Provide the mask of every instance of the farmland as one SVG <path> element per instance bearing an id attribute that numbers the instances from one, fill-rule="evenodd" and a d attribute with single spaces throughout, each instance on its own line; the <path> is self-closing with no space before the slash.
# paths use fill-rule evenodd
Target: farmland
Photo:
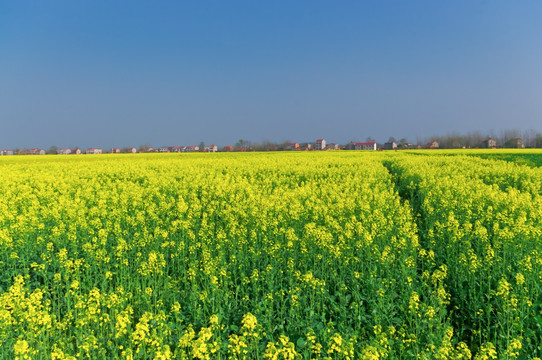
<path id="1" fill-rule="evenodd" d="M 0 359 L 368 359 L 533 359 L 542 357 L 542 183 L 541 152 L 450 151 L 360 152 L 315 152 L 53 156 L 0 158 Z"/>

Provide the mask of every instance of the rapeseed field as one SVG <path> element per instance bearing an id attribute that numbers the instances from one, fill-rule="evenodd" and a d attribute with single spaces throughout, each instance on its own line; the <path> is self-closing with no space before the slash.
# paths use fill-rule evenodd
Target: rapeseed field
<path id="1" fill-rule="evenodd" d="M 529 165 L 503 153 L 493 159 L 489 151 L 472 153 L 439 151 L 369 152 L 306 152 L 207 154 L 166 154 L 0 157 L 0 359 L 496 359 L 540 359 L 542 353 L 542 168 L 536 167 L 541 152 L 529 152 Z"/>

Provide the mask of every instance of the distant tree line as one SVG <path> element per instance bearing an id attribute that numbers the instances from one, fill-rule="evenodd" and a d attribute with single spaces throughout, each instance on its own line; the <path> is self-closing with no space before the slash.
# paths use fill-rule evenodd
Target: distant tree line
<path id="1" fill-rule="evenodd" d="M 504 130 L 497 134 L 492 132 L 488 134 L 484 134 L 478 131 L 470 132 L 465 135 L 456 133 L 452 133 L 445 135 L 438 135 L 427 138 L 425 138 L 423 143 L 418 140 L 418 144 L 422 145 L 428 141 L 439 141 L 439 148 L 471 148 L 482 147 L 484 141 L 491 137 L 497 141 L 497 147 L 515 147 L 515 140 L 520 139 L 526 148 L 542 148 L 542 134 L 533 129 L 524 131 L 516 130 Z"/>
<path id="2" fill-rule="evenodd" d="M 497 143 L 497 147 L 506 148 L 518 147 L 515 140 L 520 139 L 526 148 L 542 148 L 542 133 L 531 129 L 526 131 L 514 130 L 504 130 L 497 134 L 493 132 L 485 133 L 477 131 L 470 132 L 466 134 L 452 133 L 445 135 L 436 135 L 428 137 L 418 137 L 415 141 L 411 142 L 406 138 L 401 138 L 397 140 L 395 137 L 389 137 L 387 142 L 395 142 L 398 149 L 414 148 L 419 146 L 424 147 L 429 141 L 437 141 L 439 144 L 439 148 L 453 149 L 466 148 L 477 148 L 484 147 L 484 141 L 490 138 L 494 139 Z M 255 142 L 241 139 L 232 148 L 237 151 L 277 151 L 286 150 L 289 140 L 281 142 L 274 142 L 267 140 L 260 142 Z M 351 142 L 376 142 L 374 138 L 369 136 L 362 141 L 353 138 Z M 377 142 L 379 148 L 383 147 L 384 143 Z"/>
<path id="3" fill-rule="evenodd" d="M 415 142 L 411 142 L 406 138 L 401 138 L 397 141 L 395 137 L 389 137 L 387 143 L 396 143 L 398 149 L 406 149 L 410 148 L 423 147 L 429 142 L 436 141 L 439 143 L 439 148 L 449 149 L 470 148 L 477 148 L 484 147 L 484 142 L 489 138 L 496 140 L 496 146 L 500 148 L 511 148 L 518 147 L 518 138 L 522 146 L 520 147 L 531 148 L 542 148 L 542 133 L 532 129 L 523 131 L 515 129 L 500 131 L 497 135 L 495 132 L 483 133 L 479 131 L 473 131 L 466 134 L 452 133 L 444 135 L 436 135 L 428 137 L 417 137 Z M 229 148 L 234 151 L 274 151 L 289 150 L 291 142 L 287 140 L 280 142 L 274 142 L 266 139 L 259 142 L 255 142 L 244 139 L 239 139 L 234 145 Z M 152 148 L 148 142 L 139 146 L 138 152 L 146 152 Z M 52 146 L 45 152 L 48 154 L 56 154 L 58 149 L 57 146 Z M 374 138 L 369 136 L 362 141 L 366 142 L 377 142 Z M 205 151 L 205 144 L 202 140 L 199 145 L 199 151 Z M 307 144 L 314 144 L 310 142 L 299 143 L 301 149 L 306 148 Z M 120 148 L 121 153 L 131 152 L 131 148 Z M 18 154 L 24 151 L 15 148 L 14 154 Z M 378 148 L 382 148 L 384 143 L 377 143 Z M 363 142 L 358 139 L 352 139 L 351 142 Z M 339 147 L 343 148 L 348 144 L 343 144 Z M 224 150 L 220 147 L 219 151 Z"/>

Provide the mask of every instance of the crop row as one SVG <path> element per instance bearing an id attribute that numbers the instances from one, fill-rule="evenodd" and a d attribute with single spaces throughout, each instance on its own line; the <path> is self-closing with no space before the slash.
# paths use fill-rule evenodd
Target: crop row
<path id="1" fill-rule="evenodd" d="M 386 164 L 394 175 L 399 193 L 412 205 L 418 219 L 419 231 L 423 251 L 434 251 L 435 258 L 422 268 L 422 277 L 426 266 L 430 269 L 446 267 L 447 275 L 444 286 L 451 297 L 447 315 L 459 340 L 465 342 L 474 354 L 486 354 L 493 352 L 501 358 L 515 358 L 519 356 L 540 356 L 542 339 L 542 258 L 540 252 L 542 241 L 542 199 L 540 195 L 540 179 L 536 174 L 538 170 L 503 162 L 456 156 L 452 157 L 438 156 L 423 157 L 423 162 L 414 157 L 403 156 L 387 160 Z"/>

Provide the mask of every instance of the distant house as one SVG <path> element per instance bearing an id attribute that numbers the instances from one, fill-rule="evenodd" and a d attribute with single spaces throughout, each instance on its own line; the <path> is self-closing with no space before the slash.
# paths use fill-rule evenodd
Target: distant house
<path id="1" fill-rule="evenodd" d="M 158 152 L 162 153 L 166 153 L 170 152 L 169 147 L 160 147 L 158 150 Z"/>
<path id="2" fill-rule="evenodd" d="M 119 148 L 111 148 L 111 154 L 116 154 L 121 152 L 121 149 Z"/>
<path id="3" fill-rule="evenodd" d="M 102 154 L 102 149 L 98 148 L 87 148 L 86 153 L 87 154 Z"/>
<path id="4" fill-rule="evenodd" d="M 439 148 L 439 143 L 436 141 L 431 141 L 426 144 L 425 148 L 430 149 L 435 149 Z"/>
<path id="5" fill-rule="evenodd" d="M 386 150 L 396 150 L 397 148 L 397 144 L 394 140 L 393 142 L 387 142 L 383 145 L 383 149 Z"/>
<path id="6" fill-rule="evenodd" d="M 46 151 L 42 149 L 34 148 L 29 150 L 28 149 L 28 154 L 31 155 L 45 155 L 46 153 Z"/>
<path id="7" fill-rule="evenodd" d="M 178 153 L 182 152 L 182 147 L 180 146 L 171 146 L 166 149 L 169 151 L 162 151 L 162 147 L 160 150 L 160 152 L 174 152 Z"/>
<path id="8" fill-rule="evenodd" d="M 497 143 L 496 140 L 490 137 L 489 138 L 483 141 L 482 143 L 482 147 L 485 148 L 495 148 L 497 147 Z"/>
<path id="9" fill-rule="evenodd" d="M 34 148 L 32 149 L 26 149 L 20 150 L 19 154 L 22 155 L 45 155 L 45 150 Z"/>
<path id="10" fill-rule="evenodd" d="M 347 150 L 377 150 L 377 146 L 376 142 L 350 142 L 346 147 Z"/>
<path id="11" fill-rule="evenodd" d="M 3 156 L 9 156 L 14 155 L 14 151 L 12 150 L 0 150 L 0 155 Z"/>
<path id="12" fill-rule="evenodd" d="M 71 151 L 71 154 L 80 155 L 82 153 L 80 149 L 76 148 L 74 149 L 69 150 Z"/>
<path id="13" fill-rule="evenodd" d="M 299 150 L 303 150 L 307 151 L 308 150 L 312 150 L 313 147 L 311 143 L 303 143 L 301 144 L 300 145 Z"/>
<path id="14" fill-rule="evenodd" d="M 339 149 L 339 145 L 335 143 L 330 143 L 326 145 L 325 149 L 328 150 L 337 150 Z"/>
<path id="15" fill-rule="evenodd" d="M 525 148 L 525 146 L 521 138 L 514 138 L 512 139 L 508 139 L 510 140 L 506 141 L 505 146 L 507 148 Z"/>
<path id="16" fill-rule="evenodd" d="M 324 139 L 317 139 L 314 146 L 314 150 L 324 150 L 326 146 L 326 140 Z"/>
<path id="17" fill-rule="evenodd" d="M 184 146 L 181 148 L 181 152 L 195 152 L 199 151 L 199 146 Z"/>
<path id="18" fill-rule="evenodd" d="M 212 145 L 206 146 L 204 149 L 205 152 L 217 152 L 218 150 L 218 146 L 213 144 Z"/>
<path id="19" fill-rule="evenodd" d="M 56 153 L 60 155 L 66 155 L 71 154 L 71 149 L 65 148 L 60 148 L 56 150 Z"/>
<path id="20" fill-rule="evenodd" d="M 288 142 L 283 144 L 284 150 L 291 151 L 295 150 L 299 150 L 299 143 L 293 142 L 295 143 L 289 142 Z"/>
<path id="21" fill-rule="evenodd" d="M 137 153 L 137 149 L 135 147 L 132 147 L 128 148 L 128 153 L 133 153 L 133 154 Z"/>

